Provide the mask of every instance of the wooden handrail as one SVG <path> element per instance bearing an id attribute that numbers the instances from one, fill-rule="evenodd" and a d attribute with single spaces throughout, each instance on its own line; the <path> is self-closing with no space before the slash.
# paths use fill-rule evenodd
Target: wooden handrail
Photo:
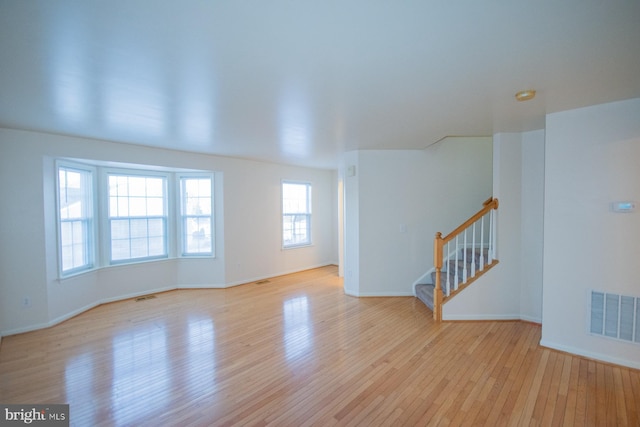
<path id="1" fill-rule="evenodd" d="M 497 198 L 492 197 L 483 202 L 483 208 L 476 213 L 446 236 L 442 237 L 442 232 L 437 232 L 434 241 L 434 260 L 435 276 L 433 310 L 434 321 L 438 322 L 442 322 L 442 306 L 445 300 L 442 288 L 442 283 L 441 272 L 443 265 L 443 249 L 445 244 L 453 239 L 493 209 L 498 209 L 499 203 Z M 478 276 L 469 279 L 458 289 L 461 290 L 475 280 Z M 481 274 L 496 265 L 498 261 L 494 259 L 492 263 L 487 265 L 485 270 L 481 272 Z M 452 297 L 448 295 L 447 299 Z"/>
<path id="2" fill-rule="evenodd" d="M 491 198 L 483 203 L 483 208 L 463 223 L 442 239 L 444 244 L 445 243 L 451 240 L 491 210 L 494 209 L 498 209 L 499 202 L 497 198 Z"/>

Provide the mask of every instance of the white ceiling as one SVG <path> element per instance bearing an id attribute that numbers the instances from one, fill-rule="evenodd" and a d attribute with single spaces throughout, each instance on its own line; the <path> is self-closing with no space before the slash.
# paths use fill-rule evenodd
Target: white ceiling
<path id="1" fill-rule="evenodd" d="M 640 97 L 640 0 L 450 0 L 268 0 L 163 0 L 0 0 L 0 127 L 10 127 L 316 167 L 335 168 L 344 150 L 423 148 L 446 136 L 490 135 L 502 131 L 520 131 L 544 128 L 544 114 L 603 102 Z M 517 104 L 514 93 L 530 87 L 539 91 L 536 100 Z"/>

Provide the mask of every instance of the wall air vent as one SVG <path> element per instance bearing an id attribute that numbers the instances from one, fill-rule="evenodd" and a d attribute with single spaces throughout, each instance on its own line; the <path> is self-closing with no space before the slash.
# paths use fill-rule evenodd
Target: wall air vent
<path id="1" fill-rule="evenodd" d="M 604 336 L 629 342 L 640 343 L 640 297 L 627 296 L 599 291 L 591 291 L 590 298 L 590 325 L 589 329 L 590 333 Z"/>
<path id="2" fill-rule="evenodd" d="M 146 295 L 144 296 L 143 296 L 135 298 L 135 301 L 138 302 L 142 301 L 156 298 L 156 296 L 154 295 Z"/>

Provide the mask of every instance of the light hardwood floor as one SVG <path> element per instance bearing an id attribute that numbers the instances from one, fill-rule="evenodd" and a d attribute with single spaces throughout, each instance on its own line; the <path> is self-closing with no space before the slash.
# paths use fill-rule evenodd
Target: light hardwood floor
<path id="1" fill-rule="evenodd" d="M 540 326 L 521 322 L 464 322 L 433 324 L 430 311 L 414 298 L 353 298 L 344 295 L 336 267 L 326 267 L 227 289 L 170 291 L 143 301 L 128 300 L 100 306 L 52 328 L 3 338 L 0 350 L 0 403 L 70 403 L 71 425 L 150 425 L 154 426 L 263 425 L 286 426 L 319 425 L 409 426 L 432 425 L 550 425 L 640 426 L 640 371 L 601 363 L 539 347 Z"/>

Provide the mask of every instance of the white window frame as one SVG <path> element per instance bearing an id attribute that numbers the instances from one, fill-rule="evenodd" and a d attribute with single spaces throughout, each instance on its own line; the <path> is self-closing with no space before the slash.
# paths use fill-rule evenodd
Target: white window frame
<path id="1" fill-rule="evenodd" d="M 58 267 L 59 277 L 64 278 L 95 269 L 97 265 L 96 246 L 96 226 L 98 214 L 96 201 L 97 175 L 96 168 L 84 164 L 61 160 L 55 161 L 55 180 L 57 236 Z M 84 207 L 90 211 L 88 215 L 74 221 L 63 219 L 61 214 L 60 171 L 63 170 L 75 171 L 89 174 L 90 182 L 89 188 L 90 194 L 85 196 L 87 206 Z M 85 264 L 64 270 L 63 249 L 63 239 L 62 224 L 66 222 L 75 222 L 79 220 L 83 222 L 86 229 L 86 239 L 84 243 Z"/>
<path id="2" fill-rule="evenodd" d="M 214 258 L 216 251 L 216 224 L 215 205 L 216 189 L 215 172 L 203 170 L 191 170 L 132 164 L 96 161 L 92 160 L 56 158 L 54 162 L 53 174 L 56 218 L 56 244 L 58 271 L 58 279 L 63 279 L 102 268 L 181 258 Z M 111 221 L 109 214 L 109 175 L 120 175 L 140 177 L 161 177 L 164 181 L 164 218 L 163 226 L 164 236 L 164 254 L 158 255 L 112 260 Z M 60 201 L 60 168 L 91 173 L 91 188 L 90 203 L 92 215 L 88 223 L 88 235 L 85 252 L 91 261 L 81 266 L 63 271 L 62 224 Z M 193 177 L 211 179 L 211 252 L 187 253 L 183 249 L 184 222 L 181 213 L 181 178 L 189 178 Z M 156 216 L 128 217 L 128 219 L 143 218 L 155 218 Z"/>
<path id="3" fill-rule="evenodd" d="M 176 174 L 177 200 L 177 211 L 178 233 L 179 257 L 215 257 L 215 248 L 216 250 L 215 239 L 216 235 L 215 230 L 215 204 L 214 200 L 215 190 L 215 178 L 213 173 L 180 173 Z M 209 179 L 211 184 L 211 189 L 210 200 L 211 202 L 209 215 L 196 215 L 185 213 L 185 204 L 186 204 L 183 181 L 189 179 Z M 187 229 L 186 222 L 190 219 L 203 218 L 209 218 L 210 224 L 210 238 L 211 250 L 207 252 L 189 252 L 187 249 Z"/>
<path id="4" fill-rule="evenodd" d="M 285 249 L 290 249 L 304 247 L 312 245 L 312 183 L 306 181 L 282 180 L 281 185 L 281 226 L 282 248 Z M 285 211 L 284 186 L 288 184 L 291 185 L 301 185 L 306 186 L 306 194 L 307 198 L 306 205 L 306 212 L 289 212 Z M 287 243 L 285 232 L 286 232 L 285 221 L 287 216 L 293 216 L 293 228 L 295 229 L 296 216 L 302 216 L 306 217 L 306 230 L 307 240 L 302 242 Z"/>
<path id="5" fill-rule="evenodd" d="M 103 196 L 105 207 L 105 212 L 103 220 L 106 238 L 103 244 L 109 265 L 116 265 L 129 264 L 153 260 L 170 258 L 170 227 L 171 217 L 169 209 L 169 192 L 170 174 L 141 169 L 126 169 L 104 168 Z M 110 210 L 110 199 L 109 176 L 122 176 L 142 178 L 158 178 L 163 179 L 163 209 L 164 215 L 130 216 L 112 217 Z M 112 225 L 112 221 L 118 219 L 131 221 L 144 219 L 148 220 L 153 219 L 161 219 L 163 223 L 164 250 L 162 254 L 138 257 L 132 257 L 114 260 L 112 250 L 113 246 Z"/>

